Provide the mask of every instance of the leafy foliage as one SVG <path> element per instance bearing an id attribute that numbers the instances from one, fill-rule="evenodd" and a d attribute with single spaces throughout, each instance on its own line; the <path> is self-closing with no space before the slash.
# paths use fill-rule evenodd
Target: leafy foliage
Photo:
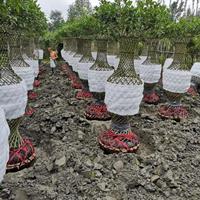
<path id="1" fill-rule="evenodd" d="M 68 20 L 71 21 L 69 20 L 74 20 L 78 18 L 81 18 L 83 16 L 88 15 L 92 13 L 92 8 L 91 4 L 89 0 L 75 0 L 75 3 L 71 5 L 70 6 L 68 10 Z"/>
<path id="2" fill-rule="evenodd" d="M 46 19 L 44 14 L 41 10 L 36 0 L 7 0 L 5 4 L 2 0 L 0 3 L 0 20 L 1 24 L 7 24 L 12 25 L 13 29 L 22 31 L 27 34 L 32 35 L 40 35 L 44 33 L 44 32 L 47 28 L 47 24 Z"/>

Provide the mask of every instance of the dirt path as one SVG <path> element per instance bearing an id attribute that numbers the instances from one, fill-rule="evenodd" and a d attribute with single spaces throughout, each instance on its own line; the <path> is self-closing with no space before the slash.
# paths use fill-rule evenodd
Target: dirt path
<path id="1" fill-rule="evenodd" d="M 158 106 L 153 106 L 142 104 L 140 114 L 134 117 L 132 121 L 133 130 L 137 132 L 141 140 L 141 146 L 137 154 L 105 154 L 99 147 L 96 138 L 100 131 L 109 126 L 109 122 L 102 123 L 96 122 L 90 122 L 85 119 L 83 113 L 87 103 L 83 101 L 77 101 L 74 97 L 75 93 L 65 75 L 58 68 L 55 75 L 51 76 L 48 66 L 47 71 L 41 79 L 42 85 L 37 91 L 39 97 L 37 101 L 33 104 L 37 111 L 33 117 L 26 117 L 21 127 L 21 132 L 32 139 L 36 147 L 37 155 L 37 160 L 33 166 L 16 173 L 7 174 L 3 183 L 0 187 L 0 200 L 84 200 L 166 200 L 199 200 L 200 194 L 200 139 L 199 135 L 200 131 L 200 102 L 199 98 L 193 99 L 187 96 L 184 101 L 189 108 L 191 114 L 190 119 L 180 122 L 176 122 L 172 120 L 161 120 L 157 115 Z"/>

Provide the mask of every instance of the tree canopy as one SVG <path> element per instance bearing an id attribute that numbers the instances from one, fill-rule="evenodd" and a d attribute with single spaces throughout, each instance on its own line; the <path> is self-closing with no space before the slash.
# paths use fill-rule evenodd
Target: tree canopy
<path id="1" fill-rule="evenodd" d="M 45 16 L 38 4 L 36 0 L 9 0 L 5 1 L 0 1 L 0 20 L 1 24 L 6 24 L 11 25 L 13 29 L 22 31 L 23 32 L 30 35 L 38 35 L 38 36 L 44 33 L 47 29 L 47 21 Z"/>
<path id="2" fill-rule="evenodd" d="M 92 8 L 91 4 L 89 0 L 75 0 L 75 3 L 70 5 L 69 9 L 68 10 L 68 19 L 69 21 L 72 20 L 79 18 L 83 16 L 88 15 L 92 13 Z"/>
<path id="3" fill-rule="evenodd" d="M 169 39 L 173 38 L 182 39 L 186 37 L 195 38 L 195 44 L 200 36 L 200 18 L 197 16 L 187 16 L 182 14 L 180 15 L 176 12 L 176 21 L 172 16 L 172 9 L 154 0 L 141 0 L 134 4 L 132 0 L 114 0 L 111 2 L 108 0 L 100 0 L 100 5 L 94 9 L 92 13 L 90 14 L 80 16 L 72 20 L 68 20 L 60 27 L 50 34 L 46 35 L 46 39 L 50 40 L 59 41 L 66 37 L 88 37 L 96 39 L 97 38 L 119 39 L 122 37 L 137 37 L 141 40 L 151 38 L 155 38 L 162 39 L 169 38 Z"/>
<path id="4" fill-rule="evenodd" d="M 60 11 L 56 10 L 52 10 L 50 16 L 50 20 L 49 27 L 50 31 L 55 30 L 61 26 L 64 22 L 64 20 L 62 16 L 62 13 Z"/>

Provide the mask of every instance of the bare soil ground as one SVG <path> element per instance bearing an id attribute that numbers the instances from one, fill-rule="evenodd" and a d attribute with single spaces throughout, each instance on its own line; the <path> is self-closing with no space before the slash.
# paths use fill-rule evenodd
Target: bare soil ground
<path id="1" fill-rule="evenodd" d="M 0 187 L 0 200 L 137 200 L 200 200 L 200 163 L 200 101 L 199 97 L 192 98 L 192 97 L 185 95 L 183 103 L 188 107 L 190 114 L 189 118 L 180 122 L 172 120 L 163 120 L 156 114 L 160 104 L 156 105 L 149 105 L 142 103 L 140 113 L 132 119 L 132 126 L 134 131 L 139 135 L 141 143 L 140 148 L 136 154 L 106 154 L 100 149 L 96 138 L 101 131 L 108 127 L 110 122 L 93 122 L 87 121 L 84 117 L 84 112 L 87 102 L 75 100 L 75 91 L 71 88 L 70 83 L 65 74 L 58 68 L 54 76 L 50 76 L 50 69 L 46 66 L 47 71 L 41 78 L 42 86 L 36 90 L 40 97 L 32 104 L 37 110 L 35 114 L 31 117 L 25 117 L 20 129 L 22 134 L 32 139 L 35 145 L 37 153 L 37 159 L 34 165 L 19 172 L 6 174 L 4 181 Z"/>

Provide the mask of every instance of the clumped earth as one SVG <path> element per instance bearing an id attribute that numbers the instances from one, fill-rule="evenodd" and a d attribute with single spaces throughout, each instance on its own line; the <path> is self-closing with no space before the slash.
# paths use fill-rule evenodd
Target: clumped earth
<path id="1" fill-rule="evenodd" d="M 97 137 L 99 133 L 108 127 L 110 122 L 94 122 L 87 121 L 84 117 L 84 110 L 87 104 L 85 101 L 79 101 L 75 99 L 75 90 L 71 88 L 70 83 L 65 74 L 58 68 L 55 75 L 50 76 L 50 69 L 46 66 L 47 70 L 41 79 L 43 85 L 36 90 L 39 95 L 37 101 L 31 104 L 38 110 L 32 117 L 26 117 L 20 129 L 24 136 L 30 137 L 33 141 L 35 145 L 37 153 L 37 159 L 34 165 L 19 172 L 7 174 L 0 188 L 0 200 L 115 200 L 200 200 L 200 139 L 199 135 L 200 131 L 200 102 L 199 97 L 193 98 L 189 96 L 185 96 L 183 103 L 188 107 L 190 114 L 190 118 L 179 122 L 172 120 L 163 120 L 156 114 L 160 104 L 156 105 L 149 105 L 142 103 L 140 113 L 132 119 L 132 126 L 134 131 L 139 135 L 141 143 L 140 148 L 136 154 L 106 154 L 98 147 Z"/>

